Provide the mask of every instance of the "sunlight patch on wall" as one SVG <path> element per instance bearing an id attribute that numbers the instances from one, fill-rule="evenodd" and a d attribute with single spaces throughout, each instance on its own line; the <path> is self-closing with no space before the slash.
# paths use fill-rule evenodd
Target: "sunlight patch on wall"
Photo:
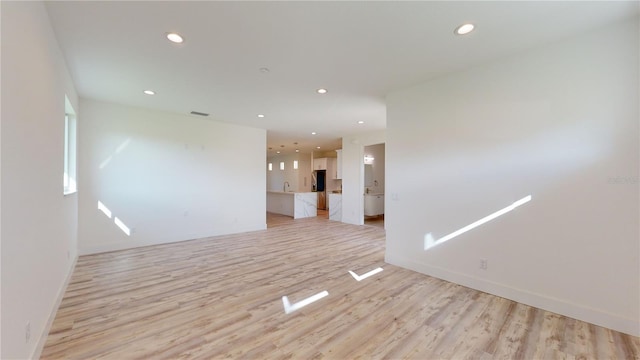
<path id="1" fill-rule="evenodd" d="M 115 153 L 118 154 L 124 150 L 130 143 L 131 142 L 131 138 L 126 139 L 123 143 L 118 146 Z"/>
<path id="2" fill-rule="evenodd" d="M 102 162 L 99 166 L 99 169 L 102 169 L 108 165 L 109 163 L 113 158 L 113 156 L 110 156 Z"/>
<path id="3" fill-rule="evenodd" d="M 119 154 L 132 142 L 131 138 L 129 138 L 126 140 L 118 146 L 113 154 L 108 156 L 104 161 L 103 160 L 99 166 L 100 171 L 101 170 L 103 169 L 113 160 L 114 156 Z"/>
<path id="4" fill-rule="evenodd" d="M 114 221 L 117 226 L 128 236 L 130 236 L 131 232 L 129 228 L 117 217 L 116 216 Z"/>
<path id="5" fill-rule="evenodd" d="M 111 218 L 112 216 L 112 214 L 110 210 L 100 201 L 98 201 L 98 209 L 102 211 L 108 218 Z"/>
<path id="6" fill-rule="evenodd" d="M 424 250 L 428 250 L 433 247 L 445 242 L 458 236 L 481 225 L 507 213 L 524 204 L 528 202 L 532 199 L 531 194 L 521 199 L 508 206 L 489 215 L 460 229 L 437 240 L 434 239 L 431 233 L 426 234 L 424 238 Z"/>
<path id="7" fill-rule="evenodd" d="M 118 217 L 114 217 L 114 222 L 127 236 L 131 236 L 131 231 Z M 112 218 L 112 213 L 109 208 L 104 205 L 101 201 L 98 201 L 97 208 L 101 211 L 110 219 Z"/>

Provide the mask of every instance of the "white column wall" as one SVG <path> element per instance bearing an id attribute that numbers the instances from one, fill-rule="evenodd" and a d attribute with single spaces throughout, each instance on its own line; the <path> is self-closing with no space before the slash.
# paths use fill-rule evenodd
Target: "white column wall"
<path id="1" fill-rule="evenodd" d="M 342 206 L 342 222 L 358 225 L 364 224 L 364 200 L 363 196 L 364 192 L 364 146 L 385 143 L 386 131 L 382 130 L 371 132 L 343 136 L 342 150 L 343 162 L 342 173 L 343 177 L 342 182 L 343 189 Z"/>

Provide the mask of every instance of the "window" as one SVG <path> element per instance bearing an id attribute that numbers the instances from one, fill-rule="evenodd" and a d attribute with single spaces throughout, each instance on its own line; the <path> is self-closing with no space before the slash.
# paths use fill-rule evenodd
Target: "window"
<path id="1" fill-rule="evenodd" d="M 65 96 L 65 107 L 64 132 L 63 167 L 63 194 L 66 195 L 77 192 L 76 173 L 76 115 L 67 96 Z"/>
<path id="2" fill-rule="evenodd" d="M 273 165 L 272 163 L 268 163 L 268 171 L 272 171 L 273 169 Z"/>
<path id="3" fill-rule="evenodd" d="M 285 168 L 285 164 L 284 162 L 280 162 L 280 170 L 284 170 Z"/>
<path id="4" fill-rule="evenodd" d="M 299 161 L 295 160 L 293 162 L 293 169 L 296 169 L 297 171 L 298 167 L 298 162 Z"/>

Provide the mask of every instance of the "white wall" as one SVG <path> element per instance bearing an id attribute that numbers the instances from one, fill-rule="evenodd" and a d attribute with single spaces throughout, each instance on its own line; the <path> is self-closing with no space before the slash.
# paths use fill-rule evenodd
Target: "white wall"
<path id="1" fill-rule="evenodd" d="M 52 30 L 44 4 L 40 2 L 3 2 L 1 15 L 2 77 L 1 142 L 2 146 L 1 223 L 2 258 L 1 263 L 1 359 L 23 359 L 38 356 L 71 272 L 76 256 L 77 194 L 63 196 L 63 154 L 65 93 L 77 111 L 77 96 Z M 30 342 L 25 342 L 26 323 L 30 323 L 31 333 Z M 78 120 L 83 121 L 80 113 Z"/>
<path id="2" fill-rule="evenodd" d="M 343 177 L 342 182 L 343 193 L 342 202 L 342 222 L 359 225 L 364 224 L 364 147 L 376 144 L 385 143 L 386 134 L 385 130 L 343 136 L 342 148 L 343 164 L 342 173 Z"/>
<path id="3" fill-rule="evenodd" d="M 387 241 L 386 260 L 391 263 L 521 302 L 638 336 L 640 332 L 639 189 L 639 27 L 636 19 L 508 59 L 389 94 L 387 106 L 387 193 L 386 209 Z M 431 233 L 437 239 L 504 207 L 531 193 L 532 200 L 514 211 L 427 251 L 423 249 L 424 234 Z M 479 270 L 480 259 L 488 259 L 488 270 Z"/>
<path id="4" fill-rule="evenodd" d="M 286 155 L 275 155 L 268 158 L 267 163 L 273 163 L 273 170 L 269 171 L 266 167 L 267 181 L 267 190 L 272 191 L 283 191 L 283 186 L 285 181 L 289 183 L 289 187 L 285 191 L 303 192 L 307 192 L 311 191 L 312 180 L 311 175 L 311 154 L 305 154 L 298 153 Z M 298 169 L 293 169 L 293 161 L 298 160 Z M 280 162 L 285 162 L 285 170 L 280 170 Z"/>
<path id="5" fill-rule="evenodd" d="M 82 118 L 79 127 L 81 153 L 79 157 L 79 185 L 80 189 L 79 246 L 81 253 L 90 253 L 233 233 L 266 229 L 266 186 L 264 173 L 266 153 L 266 130 L 237 126 L 198 117 L 154 111 L 81 99 Z M 115 225 L 115 216 L 133 231 L 129 237 Z M 111 220 L 97 208 L 98 200 L 112 212 Z"/>

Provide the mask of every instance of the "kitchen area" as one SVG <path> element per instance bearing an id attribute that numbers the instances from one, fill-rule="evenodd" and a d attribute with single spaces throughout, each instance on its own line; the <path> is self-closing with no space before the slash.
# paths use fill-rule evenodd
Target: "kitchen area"
<path id="1" fill-rule="evenodd" d="M 272 156 L 267 159 L 267 212 L 291 216 L 295 219 L 314 216 L 325 216 L 332 220 L 341 221 L 342 216 L 341 211 L 342 175 L 341 167 L 341 149 L 321 152 L 315 151 L 309 154 L 293 154 L 278 156 Z"/>
<path id="2" fill-rule="evenodd" d="M 362 170 L 360 184 L 361 200 L 356 203 L 353 194 L 349 195 L 349 203 L 343 203 L 343 164 L 342 149 L 323 151 L 313 151 L 312 153 L 274 154 L 267 157 L 267 212 L 292 217 L 296 219 L 307 217 L 321 217 L 336 221 L 344 221 L 343 212 L 344 205 L 351 209 L 358 203 L 360 207 L 361 224 L 384 227 L 385 199 L 385 143 L 363 146 Z M 348 215 L 353 213 L 353 209 Z"/>

